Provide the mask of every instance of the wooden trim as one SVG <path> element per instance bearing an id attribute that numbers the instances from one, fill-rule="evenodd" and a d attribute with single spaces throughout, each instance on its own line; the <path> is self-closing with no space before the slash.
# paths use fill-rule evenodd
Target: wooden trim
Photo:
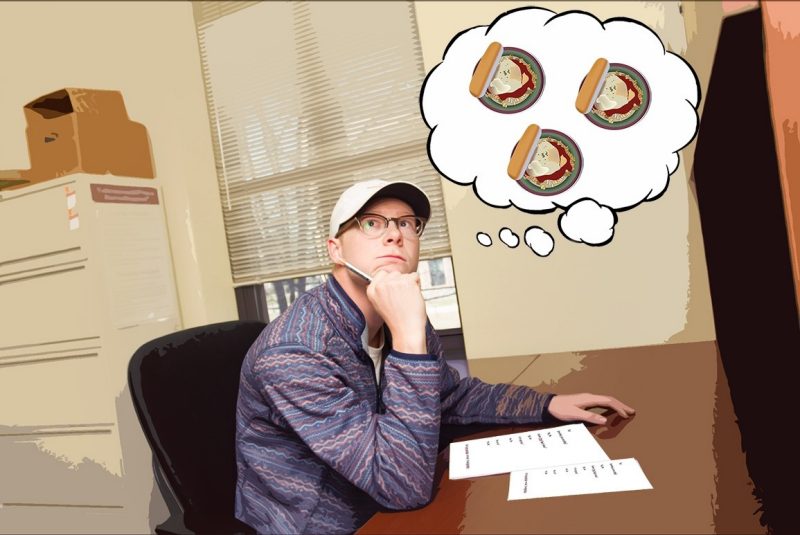
<path id="1" fill-rule="evenodd" d="M 762 14 L 766 75 L 782 196 L 791 258 L 796 306 L 800 309 L 800 130 L 800 101 L 796 98 L 800 88 L 800 79 L 797 75 L 797 63 L 800 56 L 800 4 L 792 2 L 763 1 Z"/>

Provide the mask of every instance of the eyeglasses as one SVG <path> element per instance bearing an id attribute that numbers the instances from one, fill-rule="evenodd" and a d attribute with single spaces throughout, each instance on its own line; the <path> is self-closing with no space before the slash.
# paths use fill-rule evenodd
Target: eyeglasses
<path id="1" fill-rule="evenodd" d="M 426 222 L 424 218 L 409 215 L 395 218 L 388 218 L 379 214 L 366 213 L 359 216 L 355 216 L 351 221 L 355 221 L 363 234 L 370 238 L 378 238 L 383 236 L 389 228 L 389 223 L 394 221 L 397 227 L 404 238 L 411 239 L 416 239 L 420 237 L 424 230 Z M 349 225 L 344 225 L 338 234 L 340 235 Z"/>

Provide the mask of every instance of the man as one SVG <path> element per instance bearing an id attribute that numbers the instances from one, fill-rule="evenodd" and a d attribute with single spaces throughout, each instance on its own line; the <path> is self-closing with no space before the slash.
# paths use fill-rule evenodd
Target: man
<path id="1" fill-rule="evenodd" d="M 626 418 L 633 410 L 613 398 L 589 395 L 553 396 L 520 386 L 486 384 L 472 377 L 460 380 L 457 372 L 444 363 L 440 341 L 427 319 L 417 274 L 419 240 L 430 213 L 430 204 L 424 193 L 410 183 L 373 180 L 355 184 L 342 194 L 331 214 L 328 251 L 335 266 L 327 282 L 304 294 L 262 332 L 243 361 L 237 416 L 237 480 L 236 516 L 262 533 L 351 533 L 379 509 L 407 509 L 423 505 L 431 499 L 440 423 L 538 423 L 548 418 L 604 423 L 605 418 L 583 409 L 592 406 L 608 406 Z M 343 266 L 345 261 L 372 276 L 371 284 Z"/>

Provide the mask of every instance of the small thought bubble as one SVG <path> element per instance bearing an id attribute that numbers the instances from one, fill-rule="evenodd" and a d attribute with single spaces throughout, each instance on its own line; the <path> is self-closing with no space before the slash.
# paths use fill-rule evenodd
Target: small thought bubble
<path id="1" fill-rule="evenodd" d="M 532 249 L 535 254 L 542 257 L 548 256 L 552 251 L 554 247 L 554 240 L 552 236 L 540 227 L 534 226 L 527 229 L 524 234 L 524 238 L 526 245 Z"/>
<path id="2" fill-rule="evenodd" d="M 510 248 L 516 248 L 519 244 L 520 241 L 518 235 L 517 235 L 507 227 L 505 227 L 500 230 L 499 235 L 500 240 Z"/>
<path id="3" fill-rule="evenodd" d="M 485 247 L 488 247 L 492 245 L 492 241 L 491 237 L 487 234 L 482 232 L 478 232 L 476 236 L 478 243 Z"/>
<path id="4" fill-rule="evenodd" d="M 591 199 L 584 199 L 575 203 L 559 216 L 558 223 L 561 232 L 572 241 L 594 245 L 604 245 L 612 240 L 614 232 L 614 227 L 617 221 L 616 213 L 607 206 L 603 206 Z"/>

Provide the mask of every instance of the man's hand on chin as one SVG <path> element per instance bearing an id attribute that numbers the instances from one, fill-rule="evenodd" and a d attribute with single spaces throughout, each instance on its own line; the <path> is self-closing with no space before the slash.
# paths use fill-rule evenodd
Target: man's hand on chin
<path id="1" fill-rule="evenodd" d="M 382 318 L 391 332 L 393 348 L 400 352 L 412 354 L 427 354 L 426 333 L 425 329 L 427 318 L 424 300 L 422 296 L 419 276 L 416 272 L 405 274 L 398 271 L 387 271 L 380 269 L 373 274 L 373 280 L 367 288 L 367 296 L 375 309 Z"/>

